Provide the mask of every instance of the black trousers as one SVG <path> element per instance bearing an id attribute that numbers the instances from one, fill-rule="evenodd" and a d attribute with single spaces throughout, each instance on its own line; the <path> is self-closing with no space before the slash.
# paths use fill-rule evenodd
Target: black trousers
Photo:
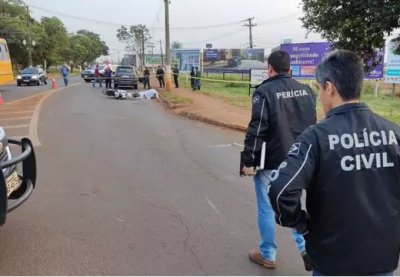
<path id="1" fill-rule="evenodd" d="M 106 88 L 112 89 L 111 88 L 111 82 L 112 82 L 111 78 L 106 78 L 105 81 Z"/>
<path id="2" fill-rule="evenodd" d="M 164 77 L 160 77 L 158 78 L 159 82 L 161 88 L 165 87 L 165 84 Z"/>
<path id="3" fill-rule="evenodd" d="M 179 88 L 179 81 L 178 76 L 174 76 L 174 81 L 176 89 L 177 88 Z"/>

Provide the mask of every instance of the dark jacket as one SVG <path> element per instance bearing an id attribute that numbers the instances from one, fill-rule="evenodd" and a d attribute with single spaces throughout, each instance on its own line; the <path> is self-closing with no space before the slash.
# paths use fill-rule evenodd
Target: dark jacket
<path id="1" fill-rule="evenodd" d="M 266 169 L 276 169 L 283 160 L 289 149 L 299 134 L 300 134 L 309 126 L 316 123 L 316 105 L 315 96 L 312 90 L 307 86 L 300 83 L 293 79 L 288 75 L 277 75 L 266 80 L 260 85 L 257 88 L 253 95 L 253 101 L 252 116 L 248 128 L 244 144 L 243 161 L 244 165 L 248 167 L 259 165 L 261 148 L 264 141 L 267 143 L 265 166 Z"/>
<path id="2" fill-rule="evenodd" d="M 304 132 L 290 150 L 287 159 L 281 164 L 280 169 L 271 175 L 272 183 L 269 194 L 272 205 L 276 213 L 276 221 L 283 226 L 294 227 L 305 235 L 307 251 L 316 269 L 324 275 L 371 275 L 395 270 L 398 264 L 400 247 L 400 148 L 398 144 L 400 137 L 400 127 L 375 114 L 364 104 L 354 103 L 340 106 L 329 112 L 326 119 L 320 123 L 311 127 Z M 306 208 L 307 212 L 301 209 L 300 200 L 303 188 L 307 190 Z"/>
<path id="3" fill-rule="evenodd" d="M 174 68 L 172 69 L 173 75 L 174 77 L 178 77 L 179 75 L 179 69 L 178 68 Z"/>
<path id="4" fill-rule="evenodd" d="M 106 68 L 104 71 L 104 77 L 109 78 L 112 76 L 112 70 L 110 68 Z"/>
<path id="5" fill-rule="evenodd" d="M 160 69 L 157 69 L 156 74 L 157 78 L 160 79 L 164 78 L 164 70 L 162 68 L 158 68 Z"/>

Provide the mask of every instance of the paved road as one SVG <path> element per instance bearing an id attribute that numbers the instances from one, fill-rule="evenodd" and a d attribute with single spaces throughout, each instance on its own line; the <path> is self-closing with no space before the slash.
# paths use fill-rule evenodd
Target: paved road
<path id="1" fill-rule="evenodd" d="M 239 145 L 243 140 L 243 134 L 212 127 L 172 116 L 158 103 L 153 100 L 113 100 L 103 97 L 99 89 L 82 84 L 55 93 L 44 102 L 37 125 L 41 146 L 36 147 L 39 174 L 37 190 L 25 204 L 9 215 L 6 224 L 0 229 L 0 275 L 11 275 L 187 275 L 304 275 L 303 264 L 288 230 L 278 227 L 278 242 L 280 249 L 278 257 L 278 269 L 273 271 L 264 269 L 248 261 L 247 254 L 249 249 L 257 244 L 257 236 L 255 212 L 255 199 L 251 179 L 237 177 Z"/>
<path id="2" fill-rule="evenodd" d="M 17 82 L 9 84 L 0 86 L 0 93 L 6 103 L 27 97 L 31 96 L 47 91 L 51 89 L 51 80 L 48 80 L 48 84 L 39 86 L 27 86 L 25 85 L 18 87 L 16 83 Z M 82 79 L 79 77 L 71 77 L 70 82 L 71 84 L 79 82 L 82 82 Z M 57 83 L 61 88 L 64 84 L 62 78 L 56 78 Z"/>

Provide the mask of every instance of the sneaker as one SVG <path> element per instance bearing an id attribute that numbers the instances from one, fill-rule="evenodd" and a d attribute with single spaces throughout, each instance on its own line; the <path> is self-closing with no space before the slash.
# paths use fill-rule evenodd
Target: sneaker
<path id="1" fill-rule="evenodd" d="M 263 258 L 258 250 L 257 250 L 254 249 L 249 252 L 249 259 L 253 262 L 262 266 L 268 269 L 275 269 L 276 267 L 276 261 L 270 261 Z"/>
<path id="2" fill-rule="evenodd" d="M 308 271 L 312 271 L 313 269 L 313 268 L 310 257 L 309 256 L 306 252 L 307 251 L 304 251 L 301 253 L 304 264 L 305 270 Z"/>

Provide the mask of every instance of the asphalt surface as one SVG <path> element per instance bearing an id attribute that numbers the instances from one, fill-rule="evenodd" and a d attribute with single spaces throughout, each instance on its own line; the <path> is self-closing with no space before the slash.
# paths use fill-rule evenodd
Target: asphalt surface
<path id="1" fill-rule="evenodd" d="M 22 206 L 8 215 L 7 222 L 0 230 L 0 275 L 7 275 L 306 275 L 301 258 L 291 237 L 289 230 L 278 227 L 278 269 L 268 270 L 249 262 L 247 255 L 249 249 L 257 246 L 255 195 L 251 179 L 238 177 L 239 155 L 244 134 L 213 127 L 170 115 L 161 104 L 153 100 L 114 100 L 103 97 L 99 88 L 93 88 L 86 83 L 57 92 L 46 100 L 41 109 L 38 124 L 38 134 L 41 144 L 36 150 L 38 165 L 38 177 L 37 188 L 29 200 Z"/>
<path id="2" fill-rule="evenodd" d="M 19 87 L 17 86 L 16 82 L 0 86 L 0 93 L 5 103 L 21 99 L 50 90 L 52 88 L 51 85 L 52 80 L 49 79 L 46 86 L 45 84 L 38 86 L 34 85 L 26 86 L 28 85 L 23 85 Z M 71 84 L 79 82 L 82 82 L 82 79 L 79 77 L 70 77 L 69 79 Z M 62 78 L 56 78 L 56 81 L 59 87 L 65 86 L 64 85 Z"/>

